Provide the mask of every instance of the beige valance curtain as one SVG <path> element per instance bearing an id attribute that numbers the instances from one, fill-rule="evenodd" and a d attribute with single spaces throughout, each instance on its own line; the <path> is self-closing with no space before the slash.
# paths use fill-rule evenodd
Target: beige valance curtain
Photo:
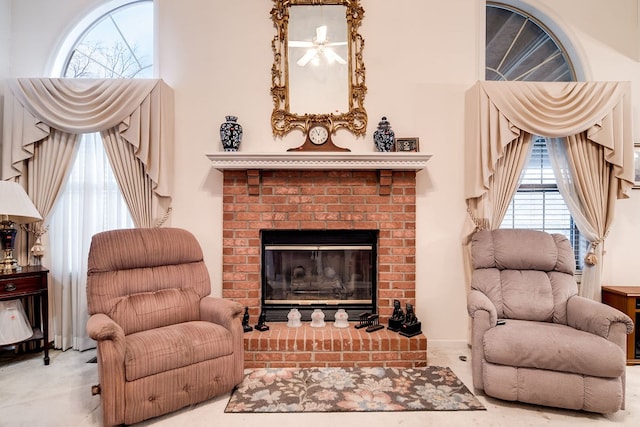
<path id="1" fill-rule="evenodd" d="M 634 180 L 633 147 L 631 133 L 630 82 L 531 82 L 481 81 L 467 92 L 467 119 L 465 160 L 466 164 L 465 197 L 470 216 L 467 231 L 467 237 L 480 224 L 491 224 L 492 228 L 500 225 L 495 218 L 484 218 L 485 212 L 495 212 L 490 206 L 497 196 L 492 192 L 501 161 L 508 151 L 509 144 L 525 140 L 522 135 L 539 135 L 552 138 L 562 138 L 569 146 L 571 139 L 565 138 L 576 135 L 588 142 L 602 147 L 601 152 L 611 178 L 603 180 L 608 187 L 605 193 L 609 195 L 603 210 L 609 218 L 605 223 L 610 224 L 613 214 L 614 199 L 627 197 Z M 598 238 L 600 244 L 606 235 L 605 231 Z M 597 282 L 599 291 L 599 275 L 591 279 Z M 601 173 L 596 169 L 590 173 Z M 589 293 L 594 294 L 593 286 Z"/>
<path id="2" fill-rule="evenodd" d="M 549 137 L 567 137 L 586 131 L 589 140 L 604 147 L 606 160 L 613 165 L 618 184 L 617 198 L 628 197 L 628 192 L 634 184 L 633 148 L 631 136 L 630 82 L 533 82 L 483 81 L 477 83 L 468 93 L 467 112 L 466 165 L 465 196 L 467 200 L 481 197 L 487 190 L 487 186 L 494 171 L 494 165 L 502 155 L 507 144 L 515 140 L 522 132 Z"/>
<path id="3" fill-rule="evenodd" d="M 5 96 L 5 118 L 3 140 L 2 179 L 18 178 L 23 172 L 25 161 L 33 156 L 35 143 L 49 137 L 52 129 L 71 134 L 91 133 L 115 129 L 121 138 L 134 147 L 136 157 L 144 166 L 144 170 L 151 180 L 154 196 L 162 200 L 161 205 L 170 206 L 173 169 L 173 97 L 171 89 L 160 79 L 67 79 L 25 78 L 7 81 L 7 92 Z"/>
<path id="4" fill-rule="evenodd" d="M 2 178 L 16 180 L 24 186 L 45 220 L 40 223 L 30 225 L 29 231 L 37 237 L 43 236 L 42 246 L 48 247 L 45 224 L 67 178 L 78 147 L 79 135 L 100 132 L 110 163 L 136 226 L 141 227 L 159 226 L 166 220 L 171 208 L 173 173 L 173 95 L 171 90 L 162 80 L 86 79 L 63 79 L 31 78 L 6 81 L 2 158 Z M 49 336 L 54 337 L 55 347 L 84 349 L 92 347 L 84 328 L 87 319 L 84 286 L 86 279 L 86 263 L 78 262 L 76 255 L 58 251 L 58 257 L 65 257 L 65 262 L 52 262 L 49 296 L 53 331 Z M 21 256 L 25 252 L 26 245 L 22 244 Z M 76 242 L 80 248 L 84 242 Z"/>

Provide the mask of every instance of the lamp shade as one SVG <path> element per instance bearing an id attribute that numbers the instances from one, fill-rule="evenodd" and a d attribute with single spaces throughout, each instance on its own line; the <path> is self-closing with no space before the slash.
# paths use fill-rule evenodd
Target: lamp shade
<path id="1" fill-rule="evenodd" d="M 6 220 L 20 224 L 25 224 L 42 220 L 42 217 L 25 191 L 18 183 L 11 181 L 0 181 L 0 220 Z"/>

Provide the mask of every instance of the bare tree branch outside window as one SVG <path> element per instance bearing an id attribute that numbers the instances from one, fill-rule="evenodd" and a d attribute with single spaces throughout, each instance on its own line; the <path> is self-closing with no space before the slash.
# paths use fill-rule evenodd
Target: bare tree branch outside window
<path id="1" fill-rule="evenodd" d="M 84 42 L 76 47 L 71 56 L 64 77 L 75 78 L 134 78 L 145 68 L 140 68 L 140 62 L 137 58 L 136 53 L 137 49 L 134 45 L 131 49 L 126 44 L 119 42 L 114 42 L 111 46 L 106 46 L 100 43 L 96 44 L 91 44 Z"/>

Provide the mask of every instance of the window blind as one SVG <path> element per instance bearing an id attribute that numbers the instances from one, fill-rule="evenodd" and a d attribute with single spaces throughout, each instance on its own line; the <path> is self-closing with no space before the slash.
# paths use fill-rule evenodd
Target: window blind
<path id="1" fill-rule="evenodd" d="M 509 206 L 500 228 L 516 228 L 533 229 L 566 235 L 574 249 L 577 270 L 581 270 L 588 243 L 580 234 L 567 206 L 559 192 L 551 165 L 545 137 L 536 137 L 529 159 L 521 174 L 520 185 Z"/>

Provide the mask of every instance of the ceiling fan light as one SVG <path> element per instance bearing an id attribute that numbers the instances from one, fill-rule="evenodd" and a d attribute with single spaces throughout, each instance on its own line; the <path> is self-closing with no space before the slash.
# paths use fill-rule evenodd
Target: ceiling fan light
<path id="1" fill-rule="evenodd" d="M 331 64 L 335 62 L 335 51 L 334 53 L 332 49 L 326 48 L 323 53 L 324 53 L 324 55 L 329 64 Z"/>
<path id="2" fill-rule="evenodd" d="M 325 24 L 320 26 L 316 27 L 316 34 L 313 42 L 293 40 L 289 42 L 289 47 L 307 47 L 309 48 L 305 54 L 296 61 L 297 66 L 303 67 L 310 63 L 315 66 L 321 65 L 319 64 L 323 57 L 327 64 L 333 64 L 337 62 L 342 65 L 347 63 L 345 59 L 344 59 L 328 46 L 347 46 L 347 41 L 330 43 L 327 37 L 327 32 L 328 28 Z"/>

